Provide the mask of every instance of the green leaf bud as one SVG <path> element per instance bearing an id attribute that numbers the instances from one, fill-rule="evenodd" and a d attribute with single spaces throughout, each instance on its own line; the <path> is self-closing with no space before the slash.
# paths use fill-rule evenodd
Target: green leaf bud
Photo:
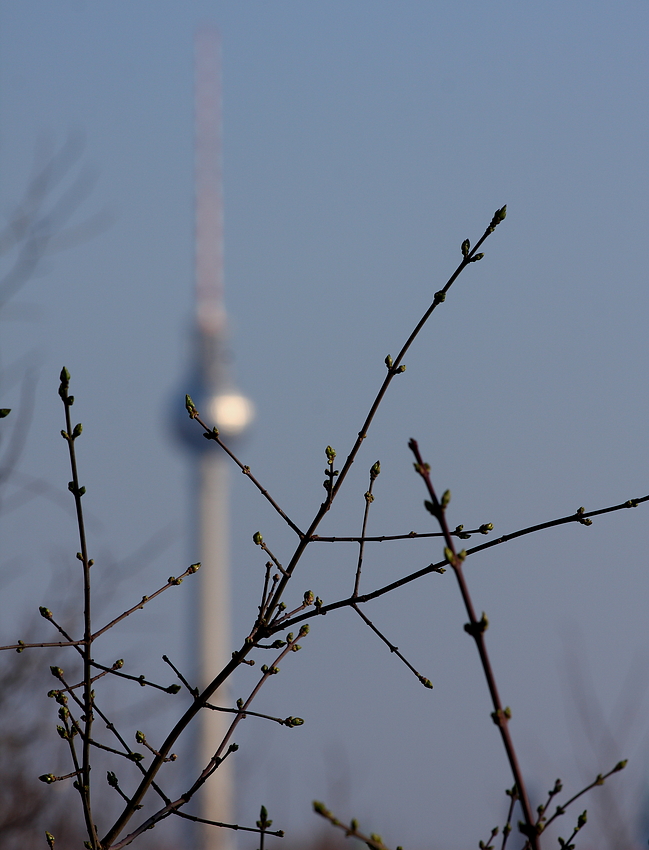
<path id="1" fill-rule="evenodd" d="M 469 261 L 469 262 L 473 263 L 479 261 L 484 257 L 484 253 L 478 253 L 473 256 Z"/>
<path id="2" fill-rule="evenodd" d="M 384 362 L 388 369 L 392 369 L 393 361 L 391 355 L 387 355 Z"/>
<path id="3" fill-rule="evenodd" d="M 445 301 L 446 297 L 446 293 L 444 290 L 440 290 L 435 293 L 434 298 L 434 303 L 442 303 Z"/>
<path id="4" fill-rule="evenodd" d="M 137 732 L 136 730 L 135 738 L 137 743 L 142 745 L 146 743 L 146 738 L 144 733 L 138 730 Z"/>
<path id="5" fill-rule="evenodd" d="M 485 523 L 480 526 L 479 530 L 481 534 L 486 535 L 491 531 L 493 530 L 493 524 L 491 523 Z"/>
<path id="6" fill-rule="evenodd" d="M 447 507 L 451 500 L 451 492 L 448 488 L 443 494 L 442 496 L 441 503 L 442 508 L 444 509 Z"/>
<path id="7" fill-rule="evenodd" d="M 4 408 L 0 408 L 0 419 L 6 417 L 10 414 L 11 410 L 11 409 Z"/>
<path id="8" fill-rule="evenodd" d="M 261 545 L 263 542 L 263 538 L 260 532 L 258 531 L 253 534 L 253 542 L 257 545 Z"/>
<path id="9" fill-rule="evenodd" d="M 447 561 L 451 564 L 454 562 L 455 558 L 453 551 L 447 546 L 445 547 L 444 548 L 444 556 Z"/>
<path id="10" fill-rule="evenodd" d="M 419 676 L 419 680 L 426 688 L 431 689 L 433 688 L 433 685 L 431 681 L 423 676 Z"/>
<path id="11" fill-rule="evenodd" d="M 56 776 L 50 773 L 46 774 L 45 774 L 38 776 L 39 780 L 47 784 L 51 784 L 55 782 L 56 780 Z"/>
<path id="12" fill-rule="evenodd" d="M 312 591 L 309 590 L 304 593 L 304 604 L 308 606 L 312 605 L 314 602 L 315 597 Z"/>
<path id="13" fill-rule="evenodd" d="M 465 239 L 462 244 L 461 246 L 461 250 L 463 257 L 467 257 L 469 253 L 470 249 L 470 243 L 469 239 Z"/>
<path id="14" fill-rule="evenodd" d="M 372 479 L 376 479 L 380 473 L 381 470 L 379 461 L 376 461 L 373 465 L 370 470 L 370 475 Z"/>
<path id="15" fill-rule="evenodd" d="M 185 404 L 186 410 L 190 418 L 193 419 L 199 415 L 193 401 L 190 396 L 186 393 L 185 400 Z"/>
<path id="16" fill-rule="evenodd" d="M 53 850 L 55 839 L 53 835 L 49 832 L 47 831 L 45 832 L 46 840 L 50 849 L 51 850 Z"/>
<path id="17" fill-rule="evenodd" d="M 41 616 L 47 619 L 52 619 L 52 614 L 51 610 L 44 606 L 40 606 L 39 609 Z"/>
<path id="18" fill-rule="evenodd" d="M 50 666 L 50 670 L 52 674 L 55 678 L 62 679 L 64 674 L 62 669 L 60 667 L 56 666 Z"/>
<path id="19" fill-rule="evenodd" d="M 72 439 L 75 439 L 80 436 L 83 427 L 81 423 L 78 423 L 74 428 L 73 430 Z"/>

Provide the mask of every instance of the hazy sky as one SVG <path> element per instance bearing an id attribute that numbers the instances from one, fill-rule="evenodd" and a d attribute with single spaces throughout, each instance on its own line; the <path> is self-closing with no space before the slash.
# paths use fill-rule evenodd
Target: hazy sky
<path id="1" fill-rule="evenodd" d="M 496 208 L 508 203 L 508 218 L 486 244 L 486 257 L 463 274 L 411 352 L 323 534 L 359 533 L 369 465 L 382 460 L 369 533 L 432 529 L 406 444 L 416 436 L 440 490 L 452 488 L 449 521 L 473 527 L 491 521 L 500 534 L 575 511 L 603 507 L 649 493 L 647 361 L 648 96 L 648 3 L 347 0 L 343 2 L 151 0 L 3 0 L 0 4 L 0 215 L 9 219 L 39 157 L 80 134 L 86 145 L 53 200 L 84 171 L 97 182 L 72 218 L 77 225 L 106 212 L 102 232 L 46 259 L 1 317 L 2 407 L 19 407 L 19 376 L 30 363 L 38 374 L 34 412 L 20 468 L 5 497 L 18 499 L 30 475 L 58 489 L 1 516 L 4 594 L 14 600 L 6 631 L 12 639 L 25 611 L 47 601 L 36 594 L 78 549 L 66 491 L 67 476 L 57 379 L 62 365 L 69 367 L 84 432 L 80 450 L 93 554 L 106 571 L 135 553 L 144 566 L 105 603 L 112 613 L 196 560 L 195 546 L 185 536 L 189 478 L 186 459 L 169 436 L 172 409 L 182 410 L 191 317 L 193 261 L 193 33 L 203 20 L 219 25 L 223 49 L 226 290 L 238 384 L 255 402 L 258 415 L 243 458 L 296 521 L 305 526 L 321 501 L 326 445 L 345 456 L 393 355 L 458 262 L 462 239 L 477 240 Z M 276 826 L 303 835 L 321 828 L 309 808 L 315 797 L 404 848 L 473 848 L 503 816 L 510 779 L 453 576 L 428 577 L 368 607 L 367 612 L 436 687 L 427 692 L 350 611 L 312 622 L 312 634 L 259 701 L 260 711 L 305 717 L 305 727 L 291 731 L 248 722 L 239 737 L 240 821 L 251 824 L 265 802 Z M 560 775 L 570 791 L 629 756 L 629 775 L 615 778 L 619 805 L 644 845 L 639 808 L 649 774 L 647 707 L 649 562 L 644 547 L 647 506 L 598 519 L 590 529 L 575 524 L 498 547 L 466 562 L 476 608 L 490 616 L 488 641 L 504 701 L 514 710 L 511 729 L 536 805 Z M 233 474 L 234 639 L 245 637 L 260 594 L 264 560 L 250 537 L 258 528 L 282 561 L 293 540 L 243 478 Z M 187 652 L 185 585 L 127 632 L 150 650 L 147 672 L 167 680 L 158 656 Z M 309 587 L 328 602 L 352 589 L 356 547 L 323 545 L 308 558 L 294 598 Z M 425 565 L 442 554 L 436 542 L 376 545 L 365 554 L 365 591 Z M 594 814 L 605 797 L 592 795 L 589 840 L 613 847 Z"/>

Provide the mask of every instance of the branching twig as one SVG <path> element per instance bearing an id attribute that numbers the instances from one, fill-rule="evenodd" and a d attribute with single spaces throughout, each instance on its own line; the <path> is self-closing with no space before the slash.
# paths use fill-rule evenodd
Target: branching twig
<path id="1" fill-rule="evenodd" d="M 609 771 L 605 774 L 598 774 L 595 779 L 563 804 L 557 807 L 553 815 L 546 821 L 543 816 L 545 809 L 539 814 L 539 822 L 543 824 L 543 829 L 547 828 L 554 820 L 564 814 L 567 808 L 578 799 L 594 787 L 604 785 L 606 779 L 615 773 L 619 772 L 626 767 L 627 760 L 622 760 L 616 764 L 614 768 Z M 560 786 L 561 782 L 557 779 L 557 784 Z M 560 787 L 555 793 L 562 791 Z M 549 793 L 554 796 L 552 792 Z"/>

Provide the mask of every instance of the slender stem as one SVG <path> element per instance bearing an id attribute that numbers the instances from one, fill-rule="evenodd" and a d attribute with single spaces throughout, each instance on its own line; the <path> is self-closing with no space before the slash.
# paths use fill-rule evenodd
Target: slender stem
<path id="1" fill-rule="evenodd" d="M 118 623 L 138 610 L 143 609 L 146 604 L 171 587 L 179 585 L 184 578 L 197 572 L 200 567 L 199 563 L 190 565 L 179 577 L 170 577 L 167 583 L 149 596 L 143 596 L 140 602 L 130 608 L 104 626 L 92 635 L 93 641 L 100 636 L 112 628 Z"/>
<path id="2" fill-rule="evenodd" d="M 378 476 L 380 469 L 378 462 L 371 468 L 370 475 L 369 487 L 365 495 L 365 505 L 362 525 L 361 536 L 359 540 L 359 552 L 353 594 L 354 597 L 358 596 L 365 542 L 365 538 L 370 506 L 374 499 L 372 492 L 375 480 Z"/>
<path id="3" fill-rule="evenodd" d="M 294 523 L 270 495 L 268 491 L 262 486 L 252 473 L 249 466 L 243 464 L 221 439 L 217 429 L 210 429 L 208 425 L 200 418 L 200 414 L 196 411 L 191 417 L 197 420 L 204 429 L 204 436 L 209 439 L 214 440 L 226 453 L 249 479 L 264 497 L 297 535 L 301 537 L 302 533 L 298 526 Z"/>
<path id="4" fill-rule="evenodd" d="M 93 717 L 92 690 L 92 667 L 91 660 L 92 646 L 90 571 L 91 565 L 88 552 L 82 504 L 82 497 L 86 490 L 79 483 L 75 446 L 76 437 L 81 433 L 80 426 L 72 427 L 71 408 L 75 398 L 68 395 L 69 373 L 64 368 L 61 373 L 61 382 L 59 393 L 64 405 L 66 426 L 65 438 L 68 446 L 72 480 L 68 486 L 74 497 L 80 548 L 79 554 L 83 570 L 84 624 L 83 667 L 84 693 L 83 691 L 84 715 L 82 719 L 84 724 L 81 769 L 81 779 L 79 789 L 83 805 L 84 817 L 89 838 L 93 850 L 98 850 L 99 842 L 92 814 L 90 788 L 90 745 Z"/>
<path id="5" fill-rule="evenodd" d="M 396 645 L 392 644 L 375 625 L 361 610 L 355 603 L 351 606 L 371 630 L 387 645 L 391 652 L 397 656 L 419 680 L 423 684 L 427 687 L 432 688 L 433 686 L 429 679 L 425 677 L 405 658 Z"/>
<path id="6" fill-rule="evenodd" d="M 416 470 L 424 482 L 431 500 L 428 507 L 439 523 L 444 535 L 449 563 L 455 574 L 470 622 L 466 628 L 475 641 L 491 697 L 494 710 L 492 717 L 499 729 L 516 786 L 527 829 L 526 834 L 533 850 L 539 850 L 539 843 L 534 820 L 525 785 L 509 730 L 509 712 L 503 708 L 485 642 L 484 635 L 487 625 L 485 614 L 478 620 L 462 569 L 463 557 L 458 557 L 446 520 L 445 509 L 438 499 L 432 484 L 428 465 L 424 463 L 415 440 L 410 440 L 409 446 L 416 459 Z"/>

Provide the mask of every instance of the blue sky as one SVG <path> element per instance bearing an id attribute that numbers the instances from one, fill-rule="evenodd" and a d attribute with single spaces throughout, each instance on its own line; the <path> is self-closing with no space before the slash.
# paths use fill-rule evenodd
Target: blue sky
<path id="1" fill-rule="evenodd" d="M 320 504 L 325 445 L 348 451 L 383 374 L 383 357 L 395 352 L 457 263 L 463 238 L 477 239 L 496 208 L 508 203 L 508 219 L 487 243 L 485 259 L 467 270 L 407 357 L 407 370 L 388 397 L 338 508 L 321 533 L 352 534 L 359 530 L 368 467 L 379 457 L 383 468 L 371 521 L 375 534 L 429 527 L 407 448 L 408 438 L 417 437 L 440 489 L 452 488 L 451 523 L 493 523 L 501 533 L 576 510 L 602 507 L 648 493 L 646 361 L 648 179 L 647 2 L 369 2 L 158 2 L 7 1 L 0 3 L 0 213 L 8 219 L 29 178 L 38 144 L 60 146 L 71 132 L 84 134 L 86 146 L 73 174 L 88 168 L 98 181 L 75 215 L 78 223 L 104 210 L 111 222 L 93 238 L 47 258 L 4 313 L 2 326 L 3 408 L 18 405 L 16 375 L 27 358 L 38 370 L 35 409 L 20 470 L 65 491 L 66 473 L 56 379 L 63 363 L 69 367 L 84 431 L 81 461 L 97 562 L 123 561 L 142 547 L 152 555 L 137 575 L 120 584 L 108 605 L 118 608 L 197 557 L 185 537 L 188 465 L 170 437 L 171 409 L 182 405 L 192 304 L 193 31 L 204 20 L 220 26 L 223 48 L 226 293 L 238 384 L 255 402 L 258 418 L 242 454 L 258 476 L 302 525 Z M 288 734 L 251 726 L 240 742 L 241 821 L 250 822 L 265 802 L 278 826 L 304 834 L 315 828 L 309 802 L 318 797 L 403 847 L 473 847 L 502 816 L 509 778 L 451 574 L 447 572 L 402 591 L 368 611 L 436 688 L 426 692 L 349 613 L 320 620 L 281 683 L 263 698 L 270 713 L 303 715 L 306 725 Z M 571 789 L 629 755 L 629 776 L 617 778 L 622 807 L 635 819 L 647 773 L 647 748 L 646 707 L 648 575 L 643 507 L 496 548 L 466 563 L 475 604 L 490 615 L 489 643 L 506 703 L 515 711 L 512 732 L 534 794 L 542 795 L 559 775 Z M 2 518 L 3 553 L 18 620 L 58 562 L 76 552 L 73 523 L 57 501 L 40 498 Z M 233 475 L 234 633 L 241 638 L 256 604 L 263 568 L 250 536 L 258 529 L 283 558 L 291 540 L 246 483 Z M 367 588 L 424 565 L 440 554 L 438 543 L 381 546 L 366 555 Z M 305 563 L 303 583 L 328 601 L 348 587 L 356 550 L 321 548 Z M 179 604 L 164 603 L 129 633 L 145 644 L 166 633 L 181 654 L 187 614 Z M 615 744 L 612 756 L 578 709 L 575 695 L 600 708 Z"/>

